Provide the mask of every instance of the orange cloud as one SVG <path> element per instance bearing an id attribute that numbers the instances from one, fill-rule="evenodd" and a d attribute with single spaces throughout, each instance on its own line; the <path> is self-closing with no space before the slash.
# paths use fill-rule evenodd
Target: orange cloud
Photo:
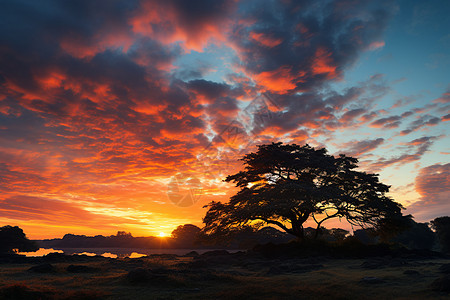
<path id="1" fill-rule="evenodd" d="M 320 74 L 326 74 L 328 79 L 329 78 L 331 79 L 336 77 L 337 76 L 336 71 L 336 67 L 337 66 L 333 65 L 333 61 L 331 56 L 331 52 L 328 52 L 325 48 L 321 47 L 316 50 L 315 56 L 312 67 L 311 67 L 313 74 L 317 75 Z"/>
<path id="2" fill-rule="evenodd" d="M 257 84 L 262 86 L 271 91 L 281 94 L 287 93 L 288 91 L 296 88 L 296 82 L 299 82 L 298 76 L 293 76 L 291 73 L 292 68 L 289 66 L 282 66 L 275 70 L 271 71 L 267 71 L 256 74 L 253 78 Z M 304 74 L 298 74 L 301 76 Z"/>

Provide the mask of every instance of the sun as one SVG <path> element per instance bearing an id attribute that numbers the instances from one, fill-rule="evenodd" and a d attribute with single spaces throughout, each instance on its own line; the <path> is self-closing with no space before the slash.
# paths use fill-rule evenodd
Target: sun
<path id="1" fill-rule="evenodd" d="M 162 232 L 160 232 L 159 235 L 159 237 L 166 237 L 166 233 Z"/>

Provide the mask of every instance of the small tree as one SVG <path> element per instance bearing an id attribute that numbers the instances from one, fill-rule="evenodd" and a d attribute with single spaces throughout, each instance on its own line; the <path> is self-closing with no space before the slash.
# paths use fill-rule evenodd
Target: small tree
<path id="1" fill-rule="evenodd" d="M 441 248 L 443 252 L 450 252 L 450 217 L 446 216 L 445 217 L 441 217 L 437 218 L 430 222 L 432 227 L 436 232 Z"/>
<path id="2" fill-rule="evenodd" d="M 256 226 L 261 226 L 265 224 L 274 225 L 293 235 L 297 236 L 300 240 L 304 238 L 303 224 L 310 218 L 314 220 L 318 230 L 324 222 L 332 218 L 343 218 L 353 225 L 366 226 L 374 226 L 382 219 L 391 215 L 400 215 L 402 206 L 385 195 L 389 190 L 389 186 L 379 182 L 378 175 L 355 170 L 358 162 L 356 158 L 348 157 L 342 154 L 336 157 L 327 154 L 326 148 L 316 149 L 308 145 L 302 146 L 291 144 L 274 143 L 258 146 L 257 152 L 248 154 L 243 157 L 245 170 L 233 175 L 228 176 L 225 181 L 234 183 L 241 189 L 232 197 L 228 203 L 212 202 L 205 206 L 208 210 L 203 220 L 205 224 L 204 231 L 208 233 L 231 230 L 234 228 L 258 222 Z"/>
<path id="3" fill-rule="evenodd" d="M 194 245 L 200 237 L 200 233 L 201 229 L 197 226 L 192 224 L 186 224 L 184 225 L 180 225 L 175 229 L 171 232 L 172 237 L 176 240 L 176 242 L 186 247 L 190 247 Z"/>
<path id="4" fill-rule="evenodd" d="M 36 251 L 39 249 L 37 245 L 34 241 L 31 241 L 27 238 L 22 229 L 17 226 L 12 226 L 8 225 L 6 226 L 0 227 L 0 253 L 13 253 L 15 249 L 20 252 L 31 252 Z"/>

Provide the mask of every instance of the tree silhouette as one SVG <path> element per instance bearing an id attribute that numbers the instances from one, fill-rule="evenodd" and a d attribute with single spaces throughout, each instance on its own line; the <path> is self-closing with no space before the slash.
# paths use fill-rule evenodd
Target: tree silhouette
<path id="1" fill-rule="evenodd" d="M 194 245 L 200 237 L 200 233 L 201 229 L 197 226 L 192 224 L 187 224 L 183 225 L 179 225 L 176 229 L 173 230 L 171 234 L 177 243 L 186 247 L 190 247 Z"/>
<path id="2" fill-rule="evenodd" d="M 450 252 L 450 217 L 446 216 L 444 217 L 439 217 L 430 222 L 432 227 L 436 232 L 442 251 L 446 252 Z"/>
<path id="3" fill-rule="evenodd" d="M 228 203 L 212 202 L 205 206 L 208 210 L 203 220 L 205 224 L 204 232 L 211 234 L 217 232 L 222 232 L 246 225 L 260 226 L 264 224 L 275 225 L 300 239 L 304 238 L 303 224 L 310 218 L 315 221 L 318 230 L 325 221 L 334 218 L 343 218 L 353 225 L 358 225 L 362 227 L 373 226 L 386 217 L 394 215 L 401 215 L 401 205 L 385 195 L 389 190 L 389 186 L 379 182 L 377 174 L 356 171 L 358 159 L 341 154 L 337 158 L 327 154 L 326 148 L 316 149 L 308 145 L 302 146 L 294 144 L 273 143 L 258 146 L 258 151 L 243 156 L 245 170 L 229 176 L 224 181 L 235 183 L 240 189 L 231 199 Z"/>
<path id="4" fill-rule="evenodd" d="M 425 249 L 432 250 L 435 240 L 435 235 L 430 228 L 428 223 L 418 223 L 414 221 L 412 215 L 405 216 L 399 216 L 392 218 L 386 218 L 380 221 L 375 228 L 373 234 L 379 238 L 382 243 L 397 243 L 411 249 Z"/>
<path id="5" fill-rule="evenodd" d="M 39 249 L 35 242 L 28 239 L 24 233 L 22 229 L 17 226 L 12 226 L 8 225 L 6 226 L 0 227 L 0 253 L 13 253 L 15 249 L 21 252 L 31 252 L 36 251 Z"/>

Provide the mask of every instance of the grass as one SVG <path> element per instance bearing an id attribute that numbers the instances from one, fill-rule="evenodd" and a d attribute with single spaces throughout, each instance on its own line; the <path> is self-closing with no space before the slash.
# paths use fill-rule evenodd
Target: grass
<path id="1" fill-rule="evenodd" d="M 226 257 L 204 259 L 204 263 L 194 268 L 189 265 L 193 258 L 182 258 L 156 256 L 138 259 L 94 259 L 82 263 L 66 262 L 54 262 L 55 272 L 39 274 L 26 271 L 36 263 L 0 264 L 0 299 L 166 299 L 356 299 L 448 299 L 448 294 L 433 291 L 430 286 L 433 281 L 442 276 L 438 268 L 445 263 L 450 263 L 450 259 L 407 259 L 395 266 L 386 265 L 378 267 L 375 260 L 375 268 L 364 267 L 369 259 L 332 259 L 328 258 L 300 259 L 266 259 L 259 257 L 244 256 L 237 259 Z M 141 282 L 130 282 L 126 274 L 137 268 L 149 269 L 152 277 Z M 85 265 L 97 268 L 97 272 L 81 273 L 69 273 L 66 269 L 69 264 Z M 302 270 L 301 266 L 307 266 L 312 264 L 321 264 L 320 268 Z M 379 280 L 374 283 L 360 281 L 365 277 L 375 277 Z M 283 272 L 283 266 L 299 266 L 299 272 L 294 268 L 286 268 Z M 278 272 L 274 274 L 269 271 L 274 267 L 278 267 Z M 392 258 L 383 258 L 383 262 L 390 262 Z M 407 269 L 410 274 L 404 274 Z"/>

